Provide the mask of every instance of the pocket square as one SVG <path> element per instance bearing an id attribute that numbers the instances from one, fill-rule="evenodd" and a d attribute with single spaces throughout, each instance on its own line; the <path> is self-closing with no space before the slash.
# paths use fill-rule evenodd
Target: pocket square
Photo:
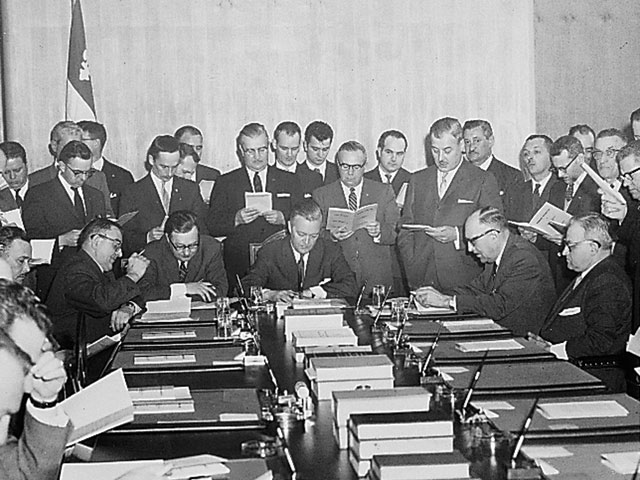
<path id="1" fill-rule="evenodd" d="M 290 198 L 292 194 L 284 192 L 282 193 L 276 193 L 276 197 L 279 198 Z"/>
<path id="2" fill-rule="evenodd" d="M 110 198 L 116 198 L 118 196 L 117 193 L 113 192 L 110 193 Z"/>
<path id="3" fill-rule="evenodd" d="M 473 204 L 474 202 L 472 200 L 462 199 L 458 199 L 457 202 L 459 204 Z"/>
<path id="4" fill-rule="evenodd" d="M 559 316 L 570 316 L 578 314 L 582 311 L 580 307 L 570 307 L 563 310 L 559 313 Z"/>
<path id="5" fill-rule="evenodd" d="M 505 194 L 505 192 L 501 190 L 500 192 L 499 190 L 499 196 L 504 196 Z"/>

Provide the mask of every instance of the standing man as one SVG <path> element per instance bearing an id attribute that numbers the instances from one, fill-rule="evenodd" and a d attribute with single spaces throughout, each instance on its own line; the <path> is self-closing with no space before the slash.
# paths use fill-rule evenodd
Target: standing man
<path id="1" fill-rule="evenodd" d="M 203 145 L 203 136 L 201 131 L 193 125 L 186 125 L 177 129 L 174 136 L 179 143 L 190 145 L 196 152 L 201 160 L 202 159 Z M 199 162 L 198 161 L 196 168 L 196 172 L 195 176 L 192 180 L 198 184 L 203 180 L 216 181 L 221 174 L 219 170 L 205 165 Z"/>
<path id="2" fill-rule="evenodd" d="M 104 125 L 93 121 L 82 121 L 77 124 L 82 129 L 82 141 L 90 148 L 92 155 L 92 162 L 93 169 L 104 173 L 108 188 L 111 207 L 115 215 L 119 215 L 119 203 L 123 192 L 126 187 L 133 183 L 133 176 L 129 171 L 107 160 L 103 155 L 104 148 L 107 140 L 107 133 Z"/>
<path id="3" fill-rule="evenodd" d="M 457 119 L 445 117 L 434 122 L 430 129 L 429 138 L 436 168 L 427 168 L 413 174 L 411 178 L 401 221 L 403 225 L 410 224 L 422 226 L 417 229 L 401 229 L 398 244 L 410 289 L 430 285 L 441 291 L 447 292 L 456 287 L 467 284 L 481 272 L 480 266 L 463 244 L 462 228 L 467 217 L 474 211 L 483 207 L 493 207 L 502 209 L 498 186 L 495 177 L 468 162 L 463 162 L 463 134 L 461 125 Z"/>
<path id="4" fill-rule="evenodd" d="M 408 145 L 406 137 L 403 133 L 397 130 L 387 130 L 381 134 L 378 140 L 376 152 L 376 157 L 378 161 L 378 167 L 366 173 L 365 178 L 383 183 L 391 184 L 395 194 L 397 196 L 404 184 L 408 184 L 411 174 L 403 166 L 405 155 Z"/>
<path id="5" fill-rule="evenodd" d="M 211 198 L 207 221 L 209 232 L 214 236 L 226 236 L 224 251 L 225 264 L 231 288 L 236 284 L 236 275 L 244 276 L 250 267 L 250 244 L 259 244 L 272 235 L 284 231 L 291 209 L 302 197 L 300 186 L 297 178 L 293 174 L 268 166 L 269 144 L 268 135 L 264 126 L 258 123 L 250 123 L 243 127 L 236 140 L 237 154 L 242 163 L 242 167 L 222 175 L 215 184 Z M 271 209 L 263 210 L 247 205 L 245 193 L 271 193 Z"/>
<path id="6" fill-rule="evenodd" d="M 57 165 L 59 170 L 58 174 L 53 180 L 30 187 L 23 205 L 23 219 L 27 236 L 32 239 L 55 239 L 51 264 L 39 266 L 37 270 L 37 283 L 36 292 L 41 299 L 46 299 L 55 273 L 76 249 L 80 232 L 87 222 L 96 217 L 106 215 L 104 197 L 101 192 L 85 184 L 86 180 L 92 175 L 91 160 L 91 153 L 88 147 L 79 141 L 73 140 L 63 147 L 58 157 Z"/>
<path id="7" fill-rule="evenodd" d="M 612 240 L 609 231 L 608 221 L 595 212 L 573 217 L 565 235 L 562 253 L 567 259 L 568 268 L 578 273 L 577 279 L 565 289 L 547 317 L 540 335 L 553 344 L 550 350 L 560 358 L 572 360 L 600 379 L 615 392 L 623 392 L 627 389 L 620 358 L 632 329 L 632 300 L 631 285 L 625 272 L 611 257 Z"/>
<path id="8" fill-rule="evenodd" d="M 218 241 L 207 235 L 200 235 L 196 215 L 188 211 L 178 211 L 171 214 L 165 224 L 163 238 L 150 243 L 145 250 L 145 256 L 151 262 L 141 282 L 144 300 L 168 299 L 174 296 L 189 295 L 210 302 L 217 297 L 223 297 L 227 295 L 228 283 L 222 255 L 222 247 Z"/>
<path id="9" fill-rule="evenodd" d="M 348 141 L 341 145 L 336 155 L 336 160 L 339 170 L 340 179 L 313 192 L 313 198 L 321 208 L 323 216 L 323 229 L 326 225 L 330 207 L 347 208 L 354 211 L 363 206 L 377 204 L 376 219 L 363 228 L 355 231 L 342 227 L 328 232 L 331 239 L 339 244 L 350 268 L 355 274 L 358 287 L 366 284 L 365 292 L 369 293 L 375 285 L 391 285 L 393 281 L 392 268 L 392 248 L 396 240 L 396 227 L 400 217 L 392 187 L 364 178 L 364 170 L 367 159 L 366 150 L 358 141 Z"/>
<path id="10" fill-rule="evenodd" d="M 3 177 L 9 187 L 0 191 L 0 211 L 9 211 L 22 208 L 26 194 L 29 188 L 29 182 L 26 152 L 22 146 L 17 142 L 8 141 L 0 143 L 0 151 L 6 158 L 6 163 L 2 172 Z"/>
<path id="11" fill-rule="evenodd" d="M 583 124 L 573 125 L 569 130 L 568 135 L 578 139 L 582 146 L 584 151 L 584 155 L 586 163 L 591 166 L 592 154 L 595 143 L 595 132 L 589 125 Z"/>
<path id="12" fill-rule="evenodd" d="M 518 170 L 497 159 L 492 152 L 495 140 L 491 124 L 485 120 L 467 120 L 463 127 L 463 136 L 465 145 L 466 159 L 474 165 L 493 174 L 498 184 L 500 196 L 502 200 L 505 213 L 508 219 L 513 217 L 518 186 L 522 181 L 522 175 Z"/>
<path id="13" fill-rule="evenodd" d="M 595 147 L 592 155 L 595 161 L 597 170 L 600 176 L 616 190 L 619 191 L 622 185 L 622 182 L 619 177 L 619 167 L 616 158 L 619 151 L 627 144 L 627 140 L 624 134 L 620 130 L 613 128 L 600 131 L 597 136 L 595 142 Z M 623 196 L 627 190 L 622 190 Z"/>
<path id="14" fill-rule="evenodd" d="M 0 227 L 0 258 L 4 259 L 11 268 L 13 280 L 18 283 L 22 284 L 25 280 L 26 275 L 31 271 L 30 263 L 32 259 L 32 248 L 24 231 L 18 227 L 12 226 Z"/>
<path id="15" fill-rule="evenodd" d="M 337 180 L 339 176 L 336 164 L 328 161 L 327 159 L 334 135 L 332 128 L 327 123 L 320 121 L 314 121 L 309 124 L 305 130 L 303 147 L 306 155 L 305 161 L 298 167 L 298 171 L 306 169 L 318 173 L 322 178 L 322 184 L 327 185 Z M 307 183 L 302 184 L 303 192 L 311 192 L 313 186 Z"/>
<path id="16" fill-rule="evenodd" d="M 206 207 L 200 193 L 198 186 L 192 182 L 175 176 L 175 171 L 178 165 L 180 157 L 178 140 L 169 135 L 160 135 L 153 140 L 147 152 L 147 160 L 151 170 L 147 175 L 124 190 L 120 204 L 120 213 L 137 212 L 135 216 L 123 226 L 125 255 L 143 249 L 147 243 L 160 239 L 164 233 L 164 223 L 171 212 L 182 210 L 189 210 L 195 213 L 200 223 L 204 221 Z"/>

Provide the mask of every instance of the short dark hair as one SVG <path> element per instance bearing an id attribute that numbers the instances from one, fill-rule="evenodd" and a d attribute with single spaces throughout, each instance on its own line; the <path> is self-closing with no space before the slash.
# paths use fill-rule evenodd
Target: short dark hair
<path id="1" fill-rule="evenodd" d="M 147 159 L 150 155 L 154 160 L 157 160 L 159 153 L 163 152 L 166 153 L 173 153 L 179 151 L 179 144 L 178 140 L 174 137 L 170 135 L 160 135 L 155 137 L 147 151 Z"/>
<path id="2" fill-rule="evenodd" d="M 568 135 L 572 136 L 578 133 L 582 135 L 588 135 L 588 134 L 592 135 L 595 140 L 596 135 L 595 131 L 589 125 L 585 124 L 579 124 L 572 126 L 569 130 Z"/>
<path id="3" fill-rule="evenodd" d="M 236 145 L 239 150 L 240 148 L 240 139 L 244 136 L 250 138 L 258 137 L 263 134 L 269 139 L 269 137 L 265 127 L 261 124 L 256 122 L 252 122 L 243 126 L 236 139 Z"/>
<path id="4" fill-rule="evenodd" d="M 549 152 L 552 158 L 553 157 L 561 155 L 562 151 L 566 150 L 571 158 L 572 157 L 584 153 L 584 149 L 581 142 L 578 139 L 571 135 L 564 135 L 555 140 Z"/>
<path id="5" fill-rule="evenodd" d="M 475 212 L 478 216 L 478 222 L 481 224 L 493 227 L 503 231 L 507 228 L 508 224 L 505 216 L 498 208 L 487 206 L 480 209 Z"/>
<path id="6" fill-rule="evenodd" d="M 290 215 L 290 219 L 292 222 L 295 216 L 299 216 L 304 218 L 308 221 L 316 221 L 322 219 L 322 211 L 319 205 L 313 199 L 309 198 L 301 201 L 294 205 L 291 211 Z"/>
<path id="7" fill-rule="evenodd" d="M 408 142 L 406 136 L 401 131 L 397 130 L 385 130 L 380 136 L 378 140 L 377 147 L 379 149 L 383 149 L 387 138 L 392 137 L 403 140 L 405 143 L 405 152 L 408 146 Z"/>
<path id="8" fill-rule="evenodd" d="M 82 247 L 89 239 L 95 235 L 100 234 L 104 234 L 114 228 L 115 228 L 121 231 L 121 227 L 114 221 L 110 219 L 106 218 L 99 217 L 90 221 L 83 229 L 80 234 L 78 241 L 78 245 Z"/>
<path id="9" fill-rule="evenodd" d="M 456 140 L 460 141 L 463 137 L 463 133 L 462 128 L 459 121 L 452 117 L 444 117 L 435 121 L 431 126 L 429 132 L 429 136 L 436 138 L 441 138 L 443 134 L 448 133 L 452 135 Z"/>
<path id="10" fill-rule="evenodd" d="M 83 142 L 76 140 L 72 140 L 64 146 L 56 160 L 64 163 L 68 164 L 71 159 L 78 157 L 84 160 L 91 160 L 91 151 Z"/>
<path id="11" fill-rule="evenodd" d="M 640 121 L 640 108 L 638 108 L 631 113 L 630 118 L 630 122 L 632 123 L 636 121 Z"/>
<path id="12" fill-rule="evenodd" d="M 635 140 L 630 142 L 621 149 L 618 153 L 616 157 L 618 163 L 628 157 L 633 156 L 636 164 L 640 163 L 640 140 Z"/>
<path id="13" fill-rule="evenodd" d="M 51 323 L 46 312 L 46 308 L 32 290 L 20 284 L 3 279 L 0 279 L 0 329 L 7 333 L 16 320 L 25 317 L 33 320 L 40 330 L 48 336 L 51 330 Z"/>
<path id="14" fill-rule="evenodd" d="M 491 124 L 487 120 L 479 119 L 475 119 L 473 120 L 469 120 L 464 123 L 463 128 L 463 132 L 469 130 L 477 128 L 481 128 L 485 137 L 485 138 L 489 138 L 493 136 L 493 132 Z"/>
<path id="15" fill-rule="evenodd" d="M 170 214 L 165 223 L 164 231 L 167 236 L 173 233 L 186 233 L 191 231 L 194 227 L 198 229 L 197 221 L 197 217 L 193 212 L 186 210 L 180 210 L 182 211 L 177 211 Z"/>
<path id="16" fill-rule="evenodd" d="M 190 156 L 193 158 L 196 163 L 199 163 L 201 159 L 199 155 L 195 149 L 191 145 L 184 143 L 179 143 L 180 161 Z"/>
<path id="17" fill-rule="evenodd" d="M 617 137 L 627 144 L 628 140 L 625 134 L 620 130 L 616 128 L 607 128 L 609 129 L 604 129 L 599 132 L 596 137 L 596 140 L 603 138 L 612 137 Z"/>
<path id="18" fill-rule="evenodd" d="M 22 350 L 6 332 L 0 329 L 0 352 L 5 351 L 19 363 L 23 371 L 23 375 L 27 375 L 31 368 L 33 363 L 28 354 Z"/>
<path id="19" fill-rule="evenodd" d="M 101 143 L 101 147 L 105 148 L 104 147 L 107 141 L 107 133 L 104 125 L 97 122 L 88 120 L 78 122 L 78 125 L 83 131 L 87 133 L 93 138 L 99 139 Z"/>
<path id="20" fill-rule="evenodd" d="M 585 236 L 597 241 L 602 249 L 611 249 L 613 241 L 610 230 L 611 224 L 609 220 L 599 213 L 593 212 L 590 212 L 572 217 L 569 222 L 569 226 L 577 224 L 585 230 Z"/>
<path id="21" fill-rule="evenodd" d="M 184 134 L 188 134 L 194 136 L 199 136 L 203 138 L 203 134 L 197 127 L 190 125 L 185 125 L 178 128 L 175 132 L 173 136 L 179 141 Z"/>
<path id="22" fill-rule="evenodd" d="M 279 124 L 274 131 L 273 138 L 277 140 L 277 138 L 280 133 L 284 133 L 289 136 L 294 136 L 297 134 L 301 135 L 301 129 L 298 124 L 292 121 L 284 121 Z"/>
<path id="23" fill-rule="evenodd" d="M 305 142 L 309 142 L 313 136 L 315 138 L 319 141 L 322 142 L 328 139 L 332 142 L 334 135 L 334 133 L 330 125 L 320 120 L 317 120 L 312 122 L 306 127 L 304 135 Z"/>
<path id="24" fill-rule="evenodd" d="M 525 143 L 531 140 L 540 139 L 542 139 L 545 146 L 550 153 L 551 149 L 551 148 L 553 144 L 553 140 L 548 136 L 544 134 L 531 134 L 533 135 L 529 135 L 525 140 Z"/>
<path id="25" fill-rule="evenodd" d="M 0 149 L 6 155 L 7 160 L 17 158 L 21 159 L 27 165 L 27 157 L 26 152 L 24 148 L 20 143 L 12 141 L 6 141 L 1 143 L 0 144 Z"/>
<path id="26" fill-rule="evenodd" d="M 0 256 L 2 256 L 3 252 L 10 247 L 15 240 L 21 240 L 27 242 L 29 241 L 25 231 L 18 227 L 14 226 L 4 226 L 0 228 Z"/>
<path id="27" fill-rule="evenodd" d="M 367 153 L 365 148 L 362 144 L 355 140 L 351 140 L 346 142 L 345 142 L 340 146 L 335 155 L 336 162 L 340 153 L 344 151 L 351 152 L 361 152 L 364 156 L 366 165 Z"/>

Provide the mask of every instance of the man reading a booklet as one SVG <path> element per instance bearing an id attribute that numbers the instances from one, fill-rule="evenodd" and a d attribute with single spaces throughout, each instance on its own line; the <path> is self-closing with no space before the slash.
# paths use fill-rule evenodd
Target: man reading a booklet
<path id="1" fill-rule="evenodd" d="M 484 270 L 468 284 L 457 287 L 445 294 L 430 286 L 418 288 L 416 298 L 421 304 L 438 307 L 450 307 L 461 313 L 473 313 L 490 317 L 503 326 L 512 330 L 515 334 L 524 336 L 529 332 L 538 333 L 546 314 L 555 300 L 555 290 L 549 267 L 542 253 L 529 242 L 521 237 L 510 232 L 506 219 L 500 211 L 492 207 L 485 207 L 472 213 L 465 223 L 465 235 L 468 248 L 484 265 Z"/>

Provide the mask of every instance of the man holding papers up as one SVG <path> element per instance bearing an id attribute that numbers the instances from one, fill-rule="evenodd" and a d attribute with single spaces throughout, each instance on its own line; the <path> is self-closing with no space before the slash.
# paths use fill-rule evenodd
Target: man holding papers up
<path id="1" fill-rule="evenodd" d="M 631 315 L 632 305 L 630 281 L 624 271 L 611 256 L 612 241 L 607 220 L 597 213 L 590 213 L 572 218 L 565 235 L 563 253 L 567 260 L 568 268 L 580 274 L 563 292 L 546 319 L 540 334 L 545 339 L 552 343 L 551 351 L 560 358 L 569 358 L 599 378 L 612 389 L 617 392 L 625 391 L 626 386 L 620 357 L 625 348 L 625 343 L 631 332 Z"/>
<path id="2" fill-rule="evenodd" d="M 356 141 L 348 141 L 341 145 L 336 155 L 340 179 L 313 191 L 313 197 L 323 212 L 323 228 L 326 228 L 331 239 L 339 244 L 351 270 L 355 272 L 357 285 L 361 286 L 366 282 L 365 293 L 369 293 L 375 285 L 391 285 L 393 281 L 392 266 L 392 249 L 396 239 L 396 226 L 399 219 L 399 214 L 393 190 L 390 186 L 364 178 L 364 169 L 367 159 L 365 147 Z M 353 224 L 349 219 L 353 213 Z"/>
<path id="3" fill-rule="evenodd" d="M 289 225 L 290 236 L 265 245 L 258 253 L 258 257 L 249 274 L 242 281 L 246 290 L 251 286 L 260 286 L 265 288 L 264 296 L 266 300 L 289 302 L 300 295 L 307 298 L 354 298 L 357 294 L 355 278 L 338 246 L 329 240 L 320 237 L 322 223 L 322 213 L 317 203 L 307 198 L 293 208 Z"/>
<path id="4" fill-rule="evenodd" d="M 292 206 L 302 199 L 300 184 L 295 175 L 268 165 L 269 147 L 269 137 L 263 125 L 256 123 L 250 123 L 242 128 L 236 140 L 237 154 L 241 161 L 242 167 L 220 176 L 213 188 L 207 220 L 208 232 L 214 236 L 226 236 L 224 252 L 224 258 L 230 285 L 236 285 L 236 275 L 245 276 L 250 265 L 250 243 L 259 244 L 278 231 L 284 230 Z"/>
<path id="5" fill-rule="evenodd" d="M 465 235 L 469 250 L 484 264 L 484 271 L 467 285 L 457 287 L 452 291 L 452 295 L 445 295 L 430 287 L 423 287 L 417 290 L 417 299 L 421 304 L 439 307 L 452 307 L 460 313 L 473 313 L 490 317 L 501 325 L 512 330 L 515 334 L 523 336 L 530 332 L 538 334 L 544 318 L 550 309 L 555 298 L 555 292 L 549 268 L 545 258 L 530 242 L 509 231 L 506 219 L 500 211 L 492 207 L 486 207 L 474 212 L 465 222 Z"/>

